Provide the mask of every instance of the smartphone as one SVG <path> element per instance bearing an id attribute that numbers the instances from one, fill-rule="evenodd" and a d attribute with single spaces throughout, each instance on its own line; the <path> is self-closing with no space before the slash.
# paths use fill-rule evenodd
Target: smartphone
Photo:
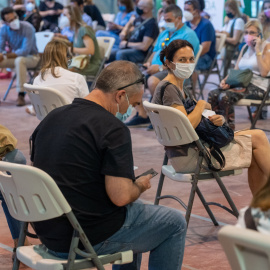
<path id="1" fill-rule="evenodd" d="M 135 179 L 137 179 L 142 176 L 150 174 L 152 175 L 152 178 L 158 174 L 158 172 L 157 172 L 152 168 L 143 173 L 135 177 Z"/>

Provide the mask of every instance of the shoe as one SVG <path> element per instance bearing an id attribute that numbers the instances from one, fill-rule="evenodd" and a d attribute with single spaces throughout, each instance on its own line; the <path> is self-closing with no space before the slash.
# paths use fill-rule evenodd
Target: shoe
<path id="1" fill-rule="evenodd" d="M 33 105 L 30 105 L 26 107 L 25 111 L 29 114 L 33 116 L 37 116 L 36 115 Z"/>
<path id="2" fill-rule="evenodd" d="M 0 79 L 10 79 L 11 77 L 11 72 L 6 72 L 8 73 L 0 73 Z"/>
<path id="3" fill-rule="evenodd" d="M 17 102 L 16 106 L 25 106 L 26 102 L 25 104 L 25 100 L 24 97 L 19 95 L 17 101 L 15 102 Z"/>
<path id="4" fill-rule="evenodd" d="M 153 131 L 154 130 L 152 124 L 151 124 L 147 127 L 147 131 Z"/>
<path id="5" fill-rule="evenodd" d="M 141 127 L 146 126 L 150 124 L 150 120 L 149 117 L 145 118 L 142 117 L 137 114 L 128 122 L 124 124 L 128 125 L 126 126 L 133 127 Z"/>

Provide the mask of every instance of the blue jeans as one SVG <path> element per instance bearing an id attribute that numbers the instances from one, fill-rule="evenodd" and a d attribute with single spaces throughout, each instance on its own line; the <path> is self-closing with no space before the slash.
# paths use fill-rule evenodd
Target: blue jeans
<path id="1" fill-rule="evenodd" d="M 132 263 L 124 265 L 114 265 L 112 270 L 136 270 L 140 269 L 141 259 L 141 254 L 150 251 L 149 264 L 149 270 L 177 270 L 181 269 L 184 252 L 186 229 L 186 222 L 180 211 L 170 208 L 162 206 L 142 204 L 139 200 L 126 206 L 127 210 L 126 219 L 122 227 L 116 233 L 106 240 L 94 246 L 94 248 L 98 255 L 110 254 L 123 251 L 133 250 L 134 255 L 134 259 Z M 68 254 L 66 253 L 49 252 L 61 258 L 67 258 Z"/>
<path id="2" fill-rule="evenodd" d="M 13 218 L 10 214 L 8 208 L 1 192 L 0 193 L 0 199 L 2 202 L 2 206 L 11 234 L 13 239 L 18 239 L 19 237 L 20 230 L 21 226 L 21 222 Z M 16 149 L 11 152 L 7 153 L 2 160 L 8 162 L 20 164 L 26 164 L 26 160 L 23 154 L 17 149 Z"/>
<path id="3" fill-rule="evenodd" d="M 198 70 L 208 70 L 210 68 L 213 61 L 213 60 L 208 54 L 204 54 L 204 55 L 200 57 L 197 64 L 195 69 Z"/>
<path id="4" fill-rule="evenodd" d="M 111 62 L 117 60 L 124 60 L 129 61 L 135 63 L 141 63 L 144 61 L 146 54 L 146 53 L 140 50 L 131 49 L 127 48 L 128 49 L 113 49 L 112 51 L 109 59 L 108 62 Z"/>

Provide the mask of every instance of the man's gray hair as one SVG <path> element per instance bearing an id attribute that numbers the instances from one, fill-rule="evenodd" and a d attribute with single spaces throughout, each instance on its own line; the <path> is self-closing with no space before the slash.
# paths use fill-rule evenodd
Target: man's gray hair
<path id="1" fill-rule="evenodd" d="M 133 83 L 142 78 L 142 74 L 139 69 L 134 63 L 127 61 L 114 61 L 105 68 L 101 72 L 96 82 L 96 88 L 106 93 L 113 92 L 120 88 Z M 139 83 L 134 85 L 124 88 L 130 96 L 137 93 L 141 90 L 142 83 Z"/>
<path id="2" fill-rule="evenodd" d="M 180 7 L 174 4 L 170 4 L 172 5 L 167 6 L 164 11 L 164 13 L 167 13 L 172 12 L 175 18 L 180 17 L 181 17 L 182 19 L 183 15 L 182 11 Z"/>

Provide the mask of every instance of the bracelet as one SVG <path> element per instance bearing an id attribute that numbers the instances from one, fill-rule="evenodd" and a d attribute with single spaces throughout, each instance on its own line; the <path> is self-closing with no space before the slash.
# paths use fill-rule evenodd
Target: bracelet
<path id="1" fill-rule="evenodd" d="M 262 52 L 257 52 L 256 55 L 258 56 L 262 56 Z"/>
<path id="2" fill-rule="evenodd" d="M 125 47 L 126 48 L 128 48 L 128 40 Z"/>

